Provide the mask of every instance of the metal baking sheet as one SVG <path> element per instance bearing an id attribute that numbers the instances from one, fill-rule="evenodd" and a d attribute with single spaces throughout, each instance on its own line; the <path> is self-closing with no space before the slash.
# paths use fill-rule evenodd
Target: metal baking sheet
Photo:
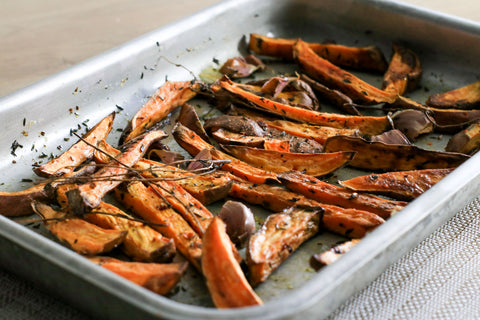
<path id="1" fill-rule="evenodd" d="M 266 1 L 232 0 L 226 1 L 176 23 L 150 33 L 5 97 L 0 100 L 0 116 L 3 126 L 0 145 L 3 156 L 0 160 L 0 179 L 2 191 L 16 191 L 31 186 L 27 179 L 35 179 L 30 167 L 33 163 L 67 148 L 72 141 L 64 141 L 72 128 L 91 126 L 112 111 L 121 111 L 116 120 L 116 128 L 121 129 L 136 111 L 165 80 L 186 80 L 219 66 L 214 63 L 238 55 L 242 48 L 242 37 L 252 32 L 290 38 L 300 37 L 313 41 L 333 40 L 346 45 L 378 45 L 388 58 L 393 41 L 402 42 L 418 53 L 424 68 L 422 88 L 411 96 L 422 102 L 431 93 L 444 91 L 476 81 L 480 64 L 480 26 L 471 22 L 404 5 L 393 1 L 355 1 L 351 0 L 303 1 L 272 0 Z M 474 156 L 426 193 L 369 235 L 356 247 L 339 261 L 317 273 L 307 269 L 309 253 L 319 251 L 335 240 L 326 234 L 314 239 L 284 264 L 258 292 L 266 302 L 263 306 L 232 310 L 215 310 L 202 288 L 193 286 L 185 288 L 187 293 L 177 292 L 170 298 L 158 296 L 106 271 L 44 236 L 41 231 L 26 228 L 0 215 L 0 266 L 32 281 L 59 297 L 96 318 L 114 319 L 234 319 L 321 318 L 326 316 L 348 298 L 378 276 L 381 272 L 453 215 L 475 196 L 480 183 L 479 156 Z M 425 147 L 438 140 L 434 147 L 441 147 L 445 140 L 438 137 L 420 142 Z M 16 156 L 11 154 L 13 141 L 21 145 L 15 151 Z M 118 133 L 109 138 L 115 143 L 118 138 Z M 378 77 L 366 78 L 378 84 Z M 202 283 L 198 277 L 187 281 Z M 185 68 L 174 66 L 181 63 Z"/>

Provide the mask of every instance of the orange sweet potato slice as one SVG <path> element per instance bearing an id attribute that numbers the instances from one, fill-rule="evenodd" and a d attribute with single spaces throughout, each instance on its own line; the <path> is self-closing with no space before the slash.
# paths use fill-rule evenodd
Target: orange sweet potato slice
<path id="1" fill-rule="evenodd" d="M 433 151 L 420 148 L 414 145 L 391 145 L 380 142 L 370 142 L 358 137 L 348 137 L 339 136 L 328 138 L 324 146 L 325 152 L 348 151 L 357 152 L 348 165 L 362 169 L 384 171 L 398 171 L 428 169 L 438 169 L 456 167 L 471 157 L 463 154 L 450 152 Z"/>
<path id="2" fill-rule="evenodd" d="M 124 136 L 121 141 L 126 142 L 141 134 L 158 122 L 166 117 L 172 111 L 194 97 L 196 96 L 196 91 L 191 89 L 197 85 L 189 81 L 180 81 L 176 82 L 170 81 L 166 81 L 161 87 L 157 89 L 150 99 L 141 107 L 133 117 L 128 128 L 127 129 Z"/>
<path id="3" fill-rule="evenodd" d="M 340 244 L 336 245 L 330 249 L 321 253 L 312 255 L 310 260 L 310 264 L 314 269 L 318 271 L 321 267 L 332 264 L 336 261 L 342 256 L 353 248 L 361 239 L 352 239 L 352 240 L 344 242 Z"/>
<path id="4" fill-rule="evenodd" d="M 349 180 L 339 181 L 339 184 L 348 189 L 356 191 L 362 191 L 386 195 L 390 197 L 402 200 L 410 200 L 419 196 L 451 172 L 453 171 L 453 167 L 446 169 L 430 169 L 407 171 L 388 172 L 381 174 L 372 174 L 356 177 Z"/>
<path id="5" fill-rule="evenodd" d="M 369 84 L 350 73 L 338 67 L 327 60 L 319 56 L 310 48 L 306 42 L 299 40 L 293 45 L 293 54 L 296 61 L 306 74 L 330 88 L 337 89 L 348 96 L 356 103 L 364 104 L 391 103 L 395 101 L 397 94 L 392 93 L 381 90 Z"/>
<path id="6" fill-rule="evenodd" d="M 229 160 L 230 162 L 223 165 L 221 169 L 252 182 L 261 183 L 272 181 L 278 181 L 275 174 L 261 169 L 256 168 L 246 163 L 228 155 L 218 150 L 203 140 L 192 131 L 180 124 L 177 124 L 172 131 L 174 137 L 178 144 L 193 156 L 197 155 L 199 152 L 205 149 L 209 150 L 214 160 Z"/>
<path id="7" fill-rule="evenodd" d="M 199 270 L 200 268 L 202 240 L 199 236 L 180 215 L 171 208 L 152 188 L 148 188 L 140 182 L 129 183 L 125 190 L 118 188 L 115 189 L 115 193 L 116 199 L 142 218 L 151 223 L 153 228 L 165 236 L 174 239 L 177 250 Z"/>
<path id="8" fill-rule="evenodd" d="M 32 202 L 33 210 L 44 219 L 46 219 L 46 226 L 50 232 L 56 236 L 60 241 L 65 243 L 76 252 L 83 255 L 96 255 L 108 252 L 122 243 L 126 236 L 127 232 L 119 230 L 109 230 L 101 228 L 79 218 L 66 218 L 65 212 L 57 212 L 48 205 L 38 202 Z"/>
<path id="9" fill-rule="evenodd" d="M 393 54 L 388 69 L 385 73 L 382 86 L 382 90 L 393 93 L 393 94 L 402 95 L 407 92 L 414 90 L 417 86 L 422 74 L 422 69 L 419 58 L 412 50 L 398 44 L 393 44 Z"/>
<path id="10" fill-rule="evenodd" d="M 196 199 L 182 188 L 179 184 L 174 181 L 159 181 L 151 184 L 151 188 L 172 206 L 172 208 L 181 214 L 183 218 L 186 220 L 201 238 L 210 223 L 213 217 L 212 213 Z"/>
<path id="11" fill-rule="evenodd" d="M 480 105 L 480 80 L 473 83 L 467 85 L 447 92 L 441 93 L 433 94 L 428 98 L 426 102 L 427 106 L 433 107 L 441 109 L 477 109 Z"/>
<path id="12" fill-rule="evenodd" d="M 89 259 L 91 261 L 103 267 L 132 282 L 156 293 L 161 295 L 165 295 L 171 291 L 177 284 L 187 269 L 188 265 L 188 262 L 171 263 L 166 264 L 154 263 L 128 262 L 109 257 L 94 257 Z"/>
<path id="13" fill-rule="evenodd" d="M 89 158 L 93 156 L 94 148 L 90 145 L 95 145 L 99 141 L 106 138 L 108 133 L 112 130 L 115 113 L 111 113 L 92 128 L 81 138 L 84 139 L 79 141 L 72 146 L 64 153 L 41 166 L 34 169 L 34 171 L 37 175 L 45 177 L 58 176 L 68 172 L 73 172 L 75 168 Z"/>
<path id="14" fill-rule="evenodd" d="M 249 239 L 247 247 L 247 264 L 249 271 L 249 280 L 252 286 L 256 286 L 266 280 L 274 270 L 278 268 L 282 262 L 288 258 L 300 245 L 318 233 L 321 219 L 322 210 L 292 209 L 284 212 L 270 215 L 262 225 Z"/>
<path id="15" fill-rule="evenodd" d="M 76 214 L 87 212 L 99 205 L 103 197 L 110 191 L 120 184 L 125 177 L 131 167 L 144 155 L 150 144 L 157 140 L 164 138 L 166 135 L 162 130 L 147 132 L 131 143 L 125 151 L 119 154 L 98 171 L 91 176 L 91 182 L 79 185 L 78 189 L 69 191 L 69 194 L 72 194 L 72 199 L 70 205 Z"/>
<path id="16" fill-rule="evenodd" d="M 205 232 L 202 254 L 202 268 L 212 300 L 217 308 L 236 308 L 263 304 L 262 300 L 255 293 L 248 282 L 232 250 L 231 242 L 227 233 L 225 224 L 219 217 L 215 217 Z"/>
<path id="17" fill-rule="evenodd" d="M 306 154 L 285 152 L 253 148 L 242 146 L 222 145 L 222 149 L 226 150 L 229 154 L 258 168 L 278 173 L 293 170 L 301 171 L 314 176 L 321 176 L 331 173 L 347 164 L 353 157 L 355 153 L 349 152 L 317 153 Z"/>
<path id="18" fill-rule="evenodd" d="M 274 119 L 249 109 L 233 107 L 229 111 L 229 113 L 244 116 L 263 124 L 265 124 L 267 127 L 283 131 L 293 136 L 315 140 L 317 143 L 323 144 L 328 137 L 337 135 L 356 136 L 360 135 L 360 131 L 356 129 L 342 129 L 325 126 L 312 125 L 305 123 L 300 123 L 286 120 Z"/>
<path id="19" fill-rule="evenodd" d="M 385 219 L 390 217 L 393 214 L 399 211 L 408 204 L 403 202 L 388 200 L 367 194 L 359 193 L 340 187 L 327 183 L 315 178 L 299 172 L 292 171 L 279 174 L 279 178 L 286 187 L 307 197 L 322 203 L 331 204 L 347 208 L 351 208 L 373 212 L 374 213 Z"/>
<path id="20" fill-rule="evenodd" d="M 280 186 L 275 186 L 263 184 L 254 184 L 236 179 L 230 193 L 232 197 L 241 199 L 246 202 L 251 204 L 260 205 L 274 212 L 279 212 L 290 207 L 294 206 L 317 209 L 321 207 L 323 211 L 322 220 L 322 228 L 334 233 L 349 237 L 362 237 L 368 232 L 372 230 L 385 221 L 376 214 L 366 211 L 354 209 L 347 209 L 332 205 L 327 205 L 305 197 L 301 194 L 290 191 Z"/>
<path id="21" fill-rule="evenodd" d="M 122 244 L 122 249 L 126 255 L 136 261 L 149 262 L 170 262 L 175 255 L 175 246 L 173 240 L 165 237 L 161 234 L 150 227 L 141 222 L 131 220 L 133 217 L 113 205 L 103 202 L 90 213 L 83 216 L 85 220 L 105 229 L 113 229 L 128 232 Z"/>
<path id="22" fill-rule="evenodd" d="M 477 121 L 469 126 L 465 129 L 459 132 L 452 136 L 447 145 L 445 150 L 449 152 L 458 152 L 466 154 L 472 154 L 476 152 L 480 147 L 480 122 Z"/>
<path id="23" fill-rule="evenodd" d="M 376 135 L 381 133 L 390 128 L 390 123 L 387 116 L 355 116 L 321 112 L 301 108 L 287 105 L 276 102 L 247 91 L 237 84 L 228 79 L 223 79 L 219 82 L 219 86 L 234 95 L 250 102 L 261 109 L 287 118 L 311 124 L 344 129 L 357 129 L 366 135 Z"/>
<path id="24" fill-rule="evenodd" d="M 45 189 L 47 183 L 40 183 L 29 188 L 21 191 L 13 192 L 0 192 L 0 214 L 9 217 L 14 217 L 28 215 L 33 214 L 34 212 L 31 205 L 31 201 L 46 201 L 50 198 L 50 194 Z"/>
<path id="25" fill-rule="evenodd" d="M 365 47 L 352 47 L 334 44 L 330 44 L 308 43 L 309 47 L 317 54 L 322 57 L 337 65 L 356 69 L 367 70 L 378 72 L 384 72 L 387 68 L 387 63 L 382 53 L 378 48 L 373 46 Z M 261 55 L 271 56 L 290 60 L 293 59 L 293 47 L 296 40 L 292 39 L 272 38 L 253 33 L 250 34 L 249 49 L 255 53 Z"/>

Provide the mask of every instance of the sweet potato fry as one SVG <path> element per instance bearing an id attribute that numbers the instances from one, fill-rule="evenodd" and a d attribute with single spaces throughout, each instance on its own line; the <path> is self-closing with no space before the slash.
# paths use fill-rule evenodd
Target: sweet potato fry
<path id="1" fill-rule="evenodd" d="M 321 267 L 332 264 L 340 258 L 344 254 L 352 249 L 361 239 L 352 239 L 352 240 L 344 242 L 340 244 L 335 246 L 330 249 L 319 254 L 313 254 L 310 260 L 310 264 L 314 269 L 318 271 Z"/>
<path id="2" fill-rule="evenodd" d="M 210 223 L 213 217 L 212 213 L 196 199 L 182 188 L 179 184 L 174 181 L 159 181 L 151 184 L 151 188 L 166 201 L 167 201 L 174 210 L 180 213 L 183 218 L 186 220 L 201 238 Z"/>
<path id="3" fill-rule="evenodd" d="M 188 262 L 172 263 L 167 264 L 132 262 L 127 262 L 108 257 L 94 257 L 89 260 L 103 267 L 132 282 L 156 293 L 161 295 L 165 295 L 171 291 L 179 281 L 187 269 L 188 265 Z"/>
<path id="4" fill-rule="evenodd" d="M 340 185 L 351 190 L 369 192 L 386 195 L 399 200 L 411 200 L 422 194 L 447 175 L 453 171 L 453 167 L 448 169 L 430 169 L 407 171 L 393 172 L 389 172 L 381 174 L 373 174 L 355 177 L 349 180 L 339 181 Z"/>
<path id="5" fill-rule="evenodd" d="M 427 99 L 426 104 L 427 106 L 442 109 L 477 109 L 480 105 L 480 79 L 479 81 L 466 85 L 466 86 L 442 93 L 433 94 Z"/>
<path id="6" fill-rule="evenodd" d="M 82 137 L 83 140 L 78 141 L 65 152 L 56 158 L 39 167 L 35 168 L 34 171 L 37 175 L 45 177 L 58 176 L 68 172 L 73 172 L 75 168 L 89 158 L 93 156 L 94 148 L 90 145 L 95 145 L 100 140 L 105 139 L 112 128 L 115 115 L 115 113 L 111 113 L 92 128 Z"/>
<path id="7" fill-rule="evenodd" d="M 172 111 L 194 97 L 195 97 L 196 91 L 191 88 L 199 85 L 190 81 L 180 81 L 178 82 L 166 81 L 161 87 L 157 89 L 150 99 L 137 112 L 132 119 L 129 126 L 126 129 L 125 136 L 121 138 L 124 143 L 143 133 L 146 129 L 150 128 L 155 124 L 166 117 Z"/>
<path id="8" fill-rule="evenodd" d="M 128 232 L 122 244 L 122 249 L 126 255 L 136 261 L 149 262 L 170 262 L 175 255 L 175 246 L 173 240 L 165 237 L 150 227 L 141 222 L 130 220 L 134 218 L 115 206 L 102 201 L 93 211 L 83 216 L 85 220 L 98 226 L 105 229 L 113 229 Z M 122 218 L 123 217 L 131 218 L 130 219 Z"/>
<path id="9" fill-rule="evenodd" d="M 365 234 L 384 222 L 384 220 L 376 214 L 366 211 L 354 209 L 345 209 L 337 206 L 324 204 L 307 198 L 301 194 L 292 192 L 282 187 L 262 184 L 252 184 L 236 178 L 230 193 L 232 197 L 241 199 L 248 203 L 253 204 L 260 205 L 274 212 L 278 212 L 293 206 L 305 208 L 311 208 L 316 209 L 321 208 L 325 211 L 322 216 L 322 227 L 329 231 L 348 237 L 363 237 Z"/>
<path id="10" fill-rule="evenodd" d="M 414 90 L 417 86 L 422 74 L 422 68 L 418 57 L 415 52 L 405 47 L 398 44 L 393 44 L 393 54 L 389 64 L 388 70 L 385 73 L 382 86 L 382 90 L 393 93 L 393 94 L 402 95 L 407 92 Z"/>
<path id="11" fill-rule="evenodd" d="M 148 148 L 151 143 L 167 136 L 163 131 L 159 130 L 146 133 L 131 143 L 126 150 L 107 163 L 107 165 L 92 175 L 92 181 L 79 186 L 78 189 L 69 191 L 72 196 L 71 207 L 77 214 L 87 212 L 99 205 L 103 197 L 110 191 L 120 184 L 131 167 L 141 158 Z"/>
<path id="12" fill-rule="evenodd" d="M 284 212 L 270 215 L 260 228 L 250 237 L 247 247 L 247 264 L 249 271 L 249 280 L 252 286 L 256 286 L 266 280 L 275 269 L 285 260 L 303 243 L 318 233 L 321 219 L 322 210 L 315 210 L 295 209 L 293 208 Z"/>
<path id="13" fill-rule="evenodd" d="M 355 153 L 349 152 L 319 153 L 305 154 L 299 153 L 282 152 L 278 151 L 253 148 L 241 146 L 231 146 L 222 145 L 222 149 L 226 150 L 229 154 L 258 168 L 278 173 L 293 170 L 301 171 L 314 176 L 321 176 L 331 173 L 347 164 L 353 157 Z"/>
<path id="14" fill-rule="evenodd" d="M 228 79 L 225 79 L 219 82 L 221 87 L 231 93 L 250 102 L 264 110 L 275 114 L 306 123 L 343 129 L 357 129 L 367 135 L 375 135 L 383 132 L 390 127 L 388 117 L 384 116 L 375 117 L 373 116 L 354 116 L 329 113 L 325 113 L 304 109 L 283 104 L 264 98 L 244 90 L 236 84 Z"/>
<path id="15" fill-rule="evenodd" d="M 368 170 L 391 171 L 450 168 L 458 166 L 470 157 L 463 154 L 428 150 L 422 149 L 414 145 L 390 145 L 379 142 L 370 142 L 358 137 L 348 137 L 338 136 L 329 138 L 324 145 L 325 152 L 348 151 L 356 152 L 355 156 L 349 163 L 350 166 Z"/>
<path id="16" fill-rule="evenodd" d="M 348 72 L 338 67 L 327 60 L 319 56 L 309 47 L 307 43 L 301 40 L 297 40 L 293 47 L 293 54 L 294 58 L 306 74 L 330 88 L 337 89 L 351 98 L 356 103 L 364 104 L 391 103 L 395 101 L 397 94 L 381 90 L 367 83 Z"/>
<path id="17" fill-rule="evenodd" d="M 30 215 L 34 213 L 31 204 L 32 201 L 46 201 L 50 198 L 50 194 L 45 190 L 46 183 L 40 183 L 29 188 L 21 191 L 13 192 L 0 192 L 0 214 L 9 217 L 15 217 L 19 216 Z"/>
<path id="18" fill-rule="evenodd" d="M 401 210 L 408 203 L 388 200 L 367 194 L 357 193 L 344 188 L 333 185 L 299 172 L 292 171 L 279 174 L 278 176 L 282 183 L 284 185 L 291 190 L 322 203 L 335 205 L 347 208 L 369 211 L 374 213 L 385 219 L 389 218 L 393 214 Z"/>
<path id="19" fill-rule="evenodd" d="M 175 245 L 178 251 L 184 256 L 200 271 L 200 267 L 202 240 L 198 235 L 179 214 L 172 209 L 152 188 L 148 188 L 140 182 L 129 183 L 125 190 L 118 188 L 115 189 L 115 197 L 128 208 L 147 221 L 153 223 L 152 227 L 168 238 L 174 239 Z"/>
<path id="20" fill-rule="evenodd" d="M 205 232 L 202 254 L 202 270 L 207 282 L 207 286 L 211 295 L 213 302 L 217 308 L 236 308 L 263 304 L 262 300 L 258 297 L 249 284 L 242 270 L 233 253 L 230 240 L 226 232 L 226 228 L 224 223 L 219 217 L 215 217 Z"/>
<path id="21" fill-rule="evenodd" d="M 127 231 L 115 230 L 110 230 L 104 229 L 81 219 L 75 217 L 66 219 L 66 212 L 57 212 L 48 205 L 38 202 L 32 202 L 33 210 L 46 221 L 46 226 L 52 234 L 54 234 L 60 241 L 65 243 L 76 252 L 83 255 L 96 255 L 108 252 L 123 242 L 127 234 Z"/>
<path id="22" fill-rule="evenodd" d="M 378 48 L 373 46 L 365 47 L 350 47 L 342 45 L 331 44 L 308 43 L 309 47 L 317 54 L 335 64 L 340 66 L 363 70 L 379 72 L 384 72 L 388 66 L 385 58 L 382 53 Z M 293 59 L 293 46 L 296 40 L 292 39 L 272 38 L 253 33 L 250 34 L 249 49 L 257 54 L 276 57 L 290 60 Z"/>
<path id="23" fill-rule="evenodd" d="M 458 152 L 466 154 L 472 154 L 476 152 L 480 147 L 480 122 L 477 121 L 469 126 L 465 129 L 459 132 L 452 136 L 447 145 L 445 150 L 449 152 Z"/>
<path id="24" fill-rule="evenodd" d="M 194 156 L 204 149 L 208 149 L 215 160 L 229 160 L 230 162 L 223 165 L 221 169 L 252 182 L 261 183 L 272 181 L 278 181 L 274 173 L 263 170 L 253 167 L 246 163 L 228 155 L 218 150 L 211 145 L 207 143 L 192 131 L 180 124 L 177 124 L 174 128 L 172 132 L 175 139 L 178 143 L 181 146 L 188 152 Z"/>
<path id="25" fill-rule="evenodd" d="M 274 119 L 249 109 L 240 108 L 236 107 L 232 107 L 229 111 L 230 114 L 241 115 L 262 123 L 268 127 L 283 131 L 293 136 L 310 139 L 312 139 L 321 144 L 325 142 L 328 137 L 337 135 L 358 136 L 361 132 L 357 129 L 340 129 L 327 126 L 322 126 L 312 125 L 305 123 L 301 123 L 284 120 Z"/>

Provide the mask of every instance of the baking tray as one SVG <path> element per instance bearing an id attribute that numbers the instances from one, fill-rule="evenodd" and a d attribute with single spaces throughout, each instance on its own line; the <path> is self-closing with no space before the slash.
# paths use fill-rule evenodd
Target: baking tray
<path id="1" fill-rule="evenodd" d="M 30 166 L 45 155 L 56 154 L 70 145 L 64 139 L 72 128 L 91 126 L 112 111 L 121 111 L 116 120 L 116 128 L 123 128 L 127 121 L 165 79 L 184 80 L 216 67 L 215 63 L 237 55 L 243 50 L 241 38 L 252 32 L 284 37 L 299 37 L 314 41 L 329 39 L 348 45 L 378 45 L 388 58 L 393 41 L 403 42 L 419 54 L 425 71 L 421 84 L 424 89 L 411 95 L 422 102 L 430 93 L 444 91 L 475 81 L 480 64 L 480 28 L 478 24 L 391 1 L 351 1 L 347 0 L 307 1 L 270 0 L 266 1 L 226 1 L 176 23 L 150 33 L 5 97 L 0 100 L 0 116 L 3 126 L 0 149 L 5 156 L 0 159 L 0 177 L 2 191 L 22 190 L 30 185 L 26 180 L 35 178 Z M 234 310 L 221 310 L 179 302 L 156 295 L 94 265 L 85 259 L 46 237 L 39 231 L 26 228 L 0 215 L 0 266 L 36 283 L 58 297 L 99 319 L 153 319 L 160 318 L 183 319 L 233 319 L 322 318 L 334 311 L 340 304 L 374 279 L 388 266 L 451 217 L 475 196 L 480 183 L 480 158 L 477 154 L 439 183 L 365 238 L 351 251 L 333 265 L 325 268 L 318 273 L 306 272 L 308 279 L 299 279 L 296 264 L 287 279 L 276 279 L 282 284 L 266 293 L 266 305 Z M 13 140 L 22 145 L 11 155 Z M 322 237 L 323 244 L 335 240 Z M 431 141 L 423 141 L 423 146 L 429 146 Z M 186 68 L 176 67 L 179 62 Z M 298 254 L 286 262 L 294 261 Z M 118 135 L 110 138 L 116 142 Z"/>

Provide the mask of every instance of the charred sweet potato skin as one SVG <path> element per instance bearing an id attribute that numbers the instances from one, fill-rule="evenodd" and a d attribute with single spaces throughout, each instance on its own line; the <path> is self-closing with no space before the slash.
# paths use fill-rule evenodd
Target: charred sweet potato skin
<path id="1" fill-rule="evenodd" d="M 353 178 L 349 180 L 339 181 L 339 184 L 354 191 L 363 191 L 386 195 L 401 200 L 411 200 L 419 196 L 451 172 L 453 171 L 453 167 L 446 169 L 430 169 L 409 171 L 389 172 L 381 174 L 372 174 Z"/>
<path id="2" fill-rule="evenodd" d="M 426 102 L 427 106 L 442 109 L 478 109 L 480 106 L 480 79 L 479 81 L 466 85 L 466 86 L 442 93 L 433 94 L 428 98 Z"/>
<path id="3" fill-rule="evenodd" d="M 447 145 L 445 150 L 449 152 L 457 152 L 465 154 L 472 154 L 476 152 L 480 147 L 480 122 L 478 121 L 469 126 L 465 129 L 459 132 L 452 136 Z"/>
<path id="4" fill-rule="evenodd" d="M 332 264 L 336 261 L 347 252 L 351 250 L 354 246 L 360 242 L 360 239 L 354 239 L 345 242 L 335 246 L 328 250 L 321 253 L 312 255 L 310 262 L 310 264 L 314 269 L 318 271 L 321 267 Z"/>
<path id="5" fill-rule="evenodd" d="M 344 151 L 352 151 L 357 152 L 354 158 L 350 161 L 349 165 L 362 169 L 384 171 L 398 171 L 409 170 L 432 169 L 450 168 L 458 166 L 470 157 L 459 153 L 451 153 L 421 149 L 413 145 L 389 145 L 379 142 L 370 142 L 358 137 L 348 137 L 338 136 L 329 138 L 325 144 L 325 152 Z"/>
<path id="6" fill-rule="evenodd" d="M 279 178 L 284 186 L 290 189 L 322 203 L 337 205 L 342 207 L 368 211 L 372 212 L 385 219 L 404 208 L 408 204 L 403 202 L 387 200 L 372 195 L 357 193 L 344 188 L 333 185 L 299 172 L 292 171 L 279 174 Z"/>
<path id="7" fill-rule="evenodd" d="M 244 274 L 233 253 L 230 240 L 226 232 L 226 227 L 223 221 L 219 217 L 215 217 L 205 232 L 204 239 L 202 266 L 203 273 L 207 281 L 207 285 L 214 303 L 217 308 L 236 308 L 263 304 L 262 300 L 258 297 L 249 284 Z"/>
<path id="8" fill-rule="evenodd" d="M 0 214 L 9 217 L 15 217 L 29 215 L 34 213 L 31 204 L 32 201 L 49 201 L 50 197 L 49 191 L 45 191 L 46 183 L 41 183 L 21 191 L 15 192 L 0 192 Z"/>
<path id="9" fill-rule="evenodd" d="M 373 104 L 385 102 L 390 104 L 396 100 L 396 94 L 381 90 L 361 80 L 352 74 L 338 67 L 327 60 L 320 57 L 303 41 L 299 39 L 295 43 L 293 47 L 293 54 L 294 58 L 306 74 L 330 88 L 337 89 L 351 98 L 355 103 L 366 104 Z"/>
<path id="10" fill-rule="evenodd" d="M 308 154 L 294 153 L 260 149 L 241 146 L 222 146 L 222 148 L 232 155 L 258 168 L 278 173 L 293 170 L 302 171 L 314 176 L 321 176 L 331 173 L 347 164 L 354 156 L 353 152 L 316 153 Z"/>
<path id="11" fill-rule="evenodd" d="M 337 65 L 357 69 L 368 70 L 378 72 L 384 72 L 387 68 L 387 63 L 381 51 L 377 48 L 373 46 L 367 47 L 350 47 L 334 44 L 329 44 L 309 43 L 309 46 L 319 55 Z M 291 60 L 293 59 L 293 46 L 297 40 L 293 39 L 271 38 L 253 33 L 250 34 L 249 49 L 257 54 L 276 57 Z"/>

